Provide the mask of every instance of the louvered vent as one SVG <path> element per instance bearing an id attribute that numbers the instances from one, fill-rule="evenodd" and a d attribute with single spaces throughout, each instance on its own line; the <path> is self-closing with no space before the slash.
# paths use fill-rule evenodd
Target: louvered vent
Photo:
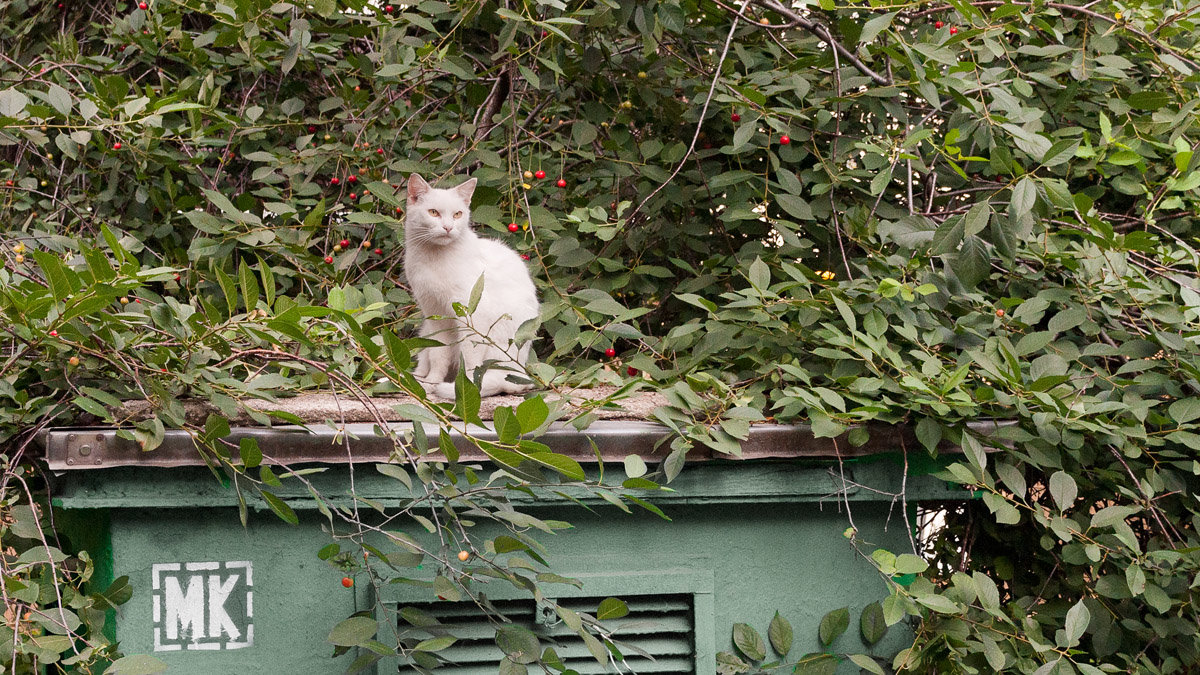
<path id="1" fill-rule="evenodd" d="M 695 672 L 693 614 L 692 597 L 687 595 L 621 596 L 630 609 L 624 618 L 605 621 L 605 625 L 611 627 L 625 660 L 620 670 L 598 664 L 580 637 L 560 622 L 547 625 L 536 621 L 538 610 L 533 600 L 515 601 L 494 601 L 492 605 L 515 624 L 529 629 L 539 636 L 543 647 L 553 647 L 565 665 L 583 675 L 618 672 L 643 674 L 654 673 L 686 674 Z M 445 632 L 459 639 L 453 646 L 437 653 L 449 662 L 437 669 L 436 673 L 448 675 L 494 675 L 503 654 L 495 643 L 495 627 L 474 604 L 441 602 L 430 604 L 406 604 L 420 609 L 437 618 Z M 565 608 L 594 615 L 601 598 L 570 598 L 557 601 Z M 410 666 L 401 666 L 399 673 L 406 675 L 418 673 Z M 401 620 L 401 630 L 412 630 L 411 626 Z"/>

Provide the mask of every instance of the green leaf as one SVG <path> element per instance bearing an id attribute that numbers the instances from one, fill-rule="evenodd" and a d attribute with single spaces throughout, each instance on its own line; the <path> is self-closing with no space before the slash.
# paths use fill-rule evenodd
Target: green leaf
<path id="1" fill-rule="evenodd" d="M 1187 424 L 1200 417 L 1200 399 L 1196 398 L 1184 398 L 1174 402 L 1169 406 L 1168 411 L 1177 424 Z"/>
<path id="2" fill-rule="evenodd" d="M 864 607 L 860 617 L 860 630 L 864 643 L 869 646 L 876 644 L 885 636 L 888 629 L 888 625 L 885 619 L 883 608 L 879 602 L 873 602 Z"/>
<path id="3" fill-rule="evenodd" d="M 1169 104 L 1171 100 L 1170 94 L 1163 91 L 1148 90 L 1144 91 L 1134 92 L 1125 98 L 1125 102 L 1131 107 L 1138 110 L 1151 111 L 1157 110 Z"/>
<path id="4" fill-rule="evenodd" d="M 479 412 L 481 405 L 481 398 L 479 389 L 460 367 L 455 380 L 455 411 L 465 422 L 482 426 L 483 423 L 479 416 Z"/>
<path id="5" fill-rule="evenodd" d="M 1067 649 L 1078 645 L 1091 620 L 1090 612 L 1082 600 L 1080 600 L 1068 611 L 1065 619 L 1064 630 L 1067 643 L 1059 645 Z"/>
<path id="6" fill-rule="evenodd" d="M 440 651 L 449 647 L 458 641 L 457 637 L 448 635 L 432 638 L 419 642 L 413 649 L 417 651 L 434 652 Z"/>
<path id="7" fill-rule="evenodd" d="M 629 611 L 626 603 L 618 598 L 609 597 L 600 602 L 595 616 L 599 620 L 604 620 L 620 618 L 626 616 Z"/>
<path id="8" fill-rule="evenodd" d="M 493 425 L 498 437 L 498 441 L 503 444 L 511 444 L 516 442 L 520 434 L 521 426 L 512 408 L 507 406 L 502 406 L 496 408 L 493 414 Z"/>
<path id="9" fill-rule="evenodd" d="M 830 611 L 822 618 L 820 622 L 818 631 L 820 643 L 824 646 L 828 647 L 834 640 L 845 632 L 849 625 L 849 613 L 848 608 L 841 608 Z"/>
<path id="10" fill-rule="evenodd" d="M 865 22 L 862 27 L 859 38 L 859 45 L 867 44 L 874 40 L 877 35 L 889 26 L 897 13 L 893 12 L 873 17 Z"/>
<path id="11" fill-rule="evenodd" d="M 549 408 L 540 394 L 522 402 L 516 408 L 516 417 L 520 425 L 520 430 L 522 434 L 530 433 L 539 427 L 549 417 Z"/>
<path id="12" fill-rule="evenodd" d="M 1077 497 L 1078 489 L 1074 479 L 1070 474 L 1060 470 L 1051 475 L 1049 481 L 1049 489 L 1051 494 L 1058 506 L 1060 511 L 1066 511 L 1073 505 Z"/>
<path id="13" fill-rule="evenodd" d="M 529 664 L 537 661 L 541 652 L 540 644 L 536 635 L 524 627 L 513 625 L 505 625 L 496 631 L 495 639 L 496 643 L 504 654 L 515 663 Z"/>
<path id="14" fill-rule="evenodd" d="M 247 310 L 252 310 L 256 308 L 259 295 L 259 286 L 255 275 L 247 263 L 243 260 L 239 267 L 239 271 L 240 285 Z"/>
<path id="15" fill-rule="evenodd" d="M 138 654 L 123 657 L 115 661 L 104 671 L 104 675 L 155 675 L 166 672 L 168 668 L 168 664 L 154 657 L 143 654 Z"/>
<path id="16" fill-rule="evenodd" d="M 753 661 L 762 661 L 766 655 L 766 646 L 760 634 L 750 625 L 743 623 L 735 623 L 733 627 L 733 641 L 738 650 L 747 658 Z"/>
<path id="17" fill-rule="evenodd" d="M 817 653 L 807 654 L 797 662 L 792 672 L 796 675 L 835 675 L 838 668 L 839 661 L 837 657 L 829 654 Z"/>
<path id="18" fill-rule="evenodd" d="M 71 274 L 67 268 L 57 256 L 43 251 L 33 251 L 32 255 L 38 264 L 55 300 L 62 301 L 74 292 L 74 288 L 71 282 Z"/>
<path id="19" fill-rule="evenodd" d="M 256 439 L 252 437 L 245 437 L 239 440 L 239 452 L 242 463 L 246 468 L 253 468 L 258 466 L 262 463 L 263 456 Z"/>
<path id="20" fill-rule="evenodd" d="M 781 657 L 786 658 L 791 649 L 793 640 L 793 630 L 790 623 L 777 610 L 768 628 L 768 638 L 773 649 Z"/>
<path id="21" fill-rule="evenodd" d="M 847 658 L 861 668 L 877 675 L 885 675 L 885 671 L 874 659 L 867 655 L 861 654 L 848 654 Z"/>
<path id="22" fill-rule="evenodd" d="M 297 525 L 299 521 L 298 517 L 289 505 L 270 492 L 262 490 L 261 495 L 271 509 L 283 520 L 293 525 Z"/>
<path id="23" fill-rule="evenodd" d="M 624 466 L 626 475 L 630 478 L 638 478 L 644 476 L 647 472 L 647 466 L 640 456 L 636 455 L 627 455 L 624 460 Z"/>
<path id="24" fill-rule="evenodd" d="M 903 554 L 896 557 L 895 562 L 896 572 L 900 574 L 918 574 L 922 573 L 928 569 L 929 565 L 927 561 L 920 557 L 912 554 Z"/>
<path id="25" fill-rule="evenodd" d="M 328 636 L 327 641 L 337 646 L 352 647 L 363 645 L 367 641 L 374 637 L 379 628 L 377 620 L 367 616 L 353 616 L 338 623 L 331 631 Z"/>

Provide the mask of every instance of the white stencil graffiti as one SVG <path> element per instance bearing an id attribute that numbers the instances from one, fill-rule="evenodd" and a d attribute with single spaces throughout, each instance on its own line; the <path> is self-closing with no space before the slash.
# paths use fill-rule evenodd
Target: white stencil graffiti
<path id="1" fill-rule="evenodd" d="M 240 649 L 253 645 L 253 622 L 252 565 L 250 561 L 159 563 L 152 565 L 152 613 L 155 651 Z"/>

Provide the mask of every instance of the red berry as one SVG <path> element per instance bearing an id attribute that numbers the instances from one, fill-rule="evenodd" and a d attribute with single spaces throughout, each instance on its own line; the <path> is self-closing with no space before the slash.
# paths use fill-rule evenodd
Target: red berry
<path id="1" fill-rule="evenodd" d="M 780 144 L 784 145 L 788 145 L 791 141 L 790 137 L 786 135 L 782 135 L 779 140 Z"/>
<path id="2" fill-rule="evenodd" d="M 310 124 L 307 128 L 307 132 L 312 133 L 316 131 L 316 127 Z"/>
<path id="3" fill-rule="evenodd" d="M 398 214 L 398 215 L 403 213 L 403 211 L 402 207 L 399 207 L 399 206 L 395 208 L 395 213 Z"/>
<path id="4" fill-rule="evenodd" d="M 358 179 L 356 174 L 352 174 L 348 176 L 347 181 L 351 183 L 355 183 Z"/>
<path id="5" fill-rule="evenodd" d="M 11 180 L 7 180 L 6 182 L 6 186 L 12 187 L 14 184 L 15 183 Z"/>
<path id="6" fill-rule="evenodd" d="M 731 120 L 736 123 L 740 121 L 740 114 L 736 112 L 735 112 L 731 114 Z"/>
<path id="7" fill-rule="evenodd" d="M 353 200 L 357 199 L 357 194 L 353 192 L 352 192 L 348 194 L 349 199 Z"/>
<path id="8" fill-rule="evenodd" d="M 543 30 L 540 37 L 545 38 L 549 36 L 549 32 L 547 30 Z"/>
<path id="9" fill-rule="evenodd" d="M 340 181 L 338 177 L 334 177 L 330 179 L 331 186 L 332 185 L 339 185 Z"/>
<path id="10" fill-rule="evenodd" d="M 177 273 L 174 274 L 174 279 L 175 281 L 179 281 L 181 279 L 181 275 Z"/>
<path id="11" fill-rule="evenodd" d="M 59 333 L 55 330 L 50 330 L 48 334 L 52 337 L 57 337 Z"/>
<path id="12" fill-rule="evenodd" d="M 556 183 L 557 187 L 561 188 L 565 188 L 567 186 L 567 182 L 563 179 L 559 178 Z"/>
<path id="13" fill-rule="evenodd" d="M 510 223 L 508 226 L 508 230 L 513 233 L 518 232 L 520 228 L 519 227 L 516 223 Z"/>
<path id="14" fill-rule="evenodd" d="M 363 195 L 365 196 L 370 194 L 369 190 L 365 189 L 363 191 Z"/>
<path id="15" fill-rule="evenodd" d="M 617 352 L 614 348 L 610 347 L 605 350 L 605 356 L 610 358 L 615 357 Z"/>
<path id="16" fill-rule="evenodd" d="M 958 31 L 957 27 L 952 27 L 948 30 L 950 34 L 953 35 L 957 34 Z"/>
<path id="17" fill-rule="evenodd" d="M 147 10 L 149 5 L 145 2 L 141 2 L 138 4 L 138 8 L 142 10 Z"/>
<path id="18" fill-rule="evenodd" d="M 378 155 L 382 155 L 385 153 L 384 152 L 383 148 L 379 148 L 375 151 Z"/>
<path id="19" fill-rule="evenodd" d="M 119 150 L 123 147 L 121 142 L 115 142 L 113 145 L 113 149 L 115 150 Z"/>
<path id="20" fill-rule="evenodd" d="M 541 170 L 539 170 L 535 172 L 535 178 L 540 179 L 544 179 L 546 175 L 545 171 Z"/>
<path id="21" fill-rule="evenodd" d="M 376 255 L 383 255 L 383 251 L 381 248 L 377 248 L 373 250 Z"/>
<path id="22" fill-rule="evenodd" d="M 521 259 L 525 261 L 529 261 L 531 257 L 527 254 L 521 253 L 523 254 L 520 254 Z"/>
<path id="23" fill-rule="evenodd" d="M 347 239 L 342 239 L 339 243 L 340 246 L 345 249 L 345 248 L 349 248 L 351 242 Z"/>
<path id="24" fill-rule="evenodd" d="M 944 24 L 941 20 L 935 22 L 935 28 L 937 29 L 941 29 L 944 25 Z"/>
<path id="25" fill-rule="evenodd" d="M 345 588 L 350 588 L 354 586 L 354 581 L 351 577 L 347 576 L 342 578 L 341 583 Z"/>
<path id="26" fill-rule="evenodd" d="M 632 377 L 633 376 L 637 376 L 639 371 L 631 366 L 627 368 L 627 375 Z"/>
<path id="27" fill-rule="evenodd" d="M 326 256 L 323 261 L 327 264 L 332 264 L 334 259 L 330 256 Z"/>
<path id="28" fill-rule="evenodd" d="M 384 7 L 384 9 L 385 13 L 390 14 L 394 13 L 394 8 L 392 5 L 388 5 Z"/>

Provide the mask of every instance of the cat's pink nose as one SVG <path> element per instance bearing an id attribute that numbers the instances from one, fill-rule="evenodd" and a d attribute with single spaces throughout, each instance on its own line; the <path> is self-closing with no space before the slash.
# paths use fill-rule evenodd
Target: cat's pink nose
<path id="1" fill-rule="evenodd" d="M 448 235 L 451 231 L 452 231 L 453 227 L 452 225 L 444 225 L 442 226 L 444 230 Z"/>

